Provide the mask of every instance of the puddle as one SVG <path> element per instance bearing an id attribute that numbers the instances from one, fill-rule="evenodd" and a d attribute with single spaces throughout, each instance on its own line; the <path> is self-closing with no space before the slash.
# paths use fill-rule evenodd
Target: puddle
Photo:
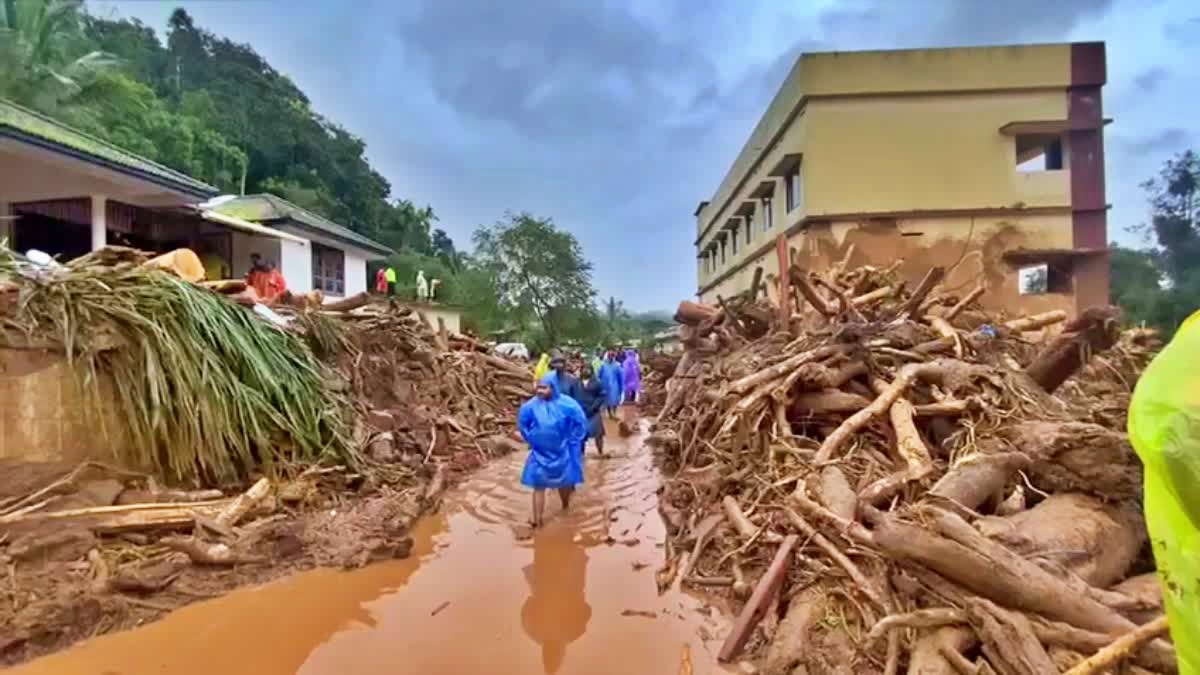
<path id="1" fill-rule="evenodd" d="M 699 600 L 679 592 L 657 596 L 653 572 L 662 562 L 663 526 L 656 510 L 657 478 L 649 452 L 637 439 L 620 439 L 613 427 L 606 441 L 611 458 L 600 460 L 589 447 L 585 483 L 566 514 L 560 514 L 556 496 L 548 494 L 547 526 L 530 540 L 521 528 L 529 513 L 529 493 L 517 483 L 524 455 L 500 459 L 445 496 L 440 512 L 422 521 L 414 531 L 414 557 L 350 572 L 318 570 L 182 608 L 161 621 L 131 631 L 104 636 L 7 671 L 14 675 L 121 675 L 243 673 L 291 675 L 487 673 L 493 675 L 638 673 L 672 675 L 679 673 L 682 653 L 688 649 L 695 674 L 718 672 L 714 656 L 726 623 Z"/>

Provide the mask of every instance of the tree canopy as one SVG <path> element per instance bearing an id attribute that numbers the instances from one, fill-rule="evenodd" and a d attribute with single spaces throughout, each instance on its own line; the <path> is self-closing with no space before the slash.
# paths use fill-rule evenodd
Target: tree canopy
<path id="1" fill-rule="evenodd" d="M 418 270 L 442 282 L 438 297 L 463 307 L 466 324 L 481 332 L 504 330 L 543 349 L 569 342 L 583 345 L 616 344 L 648 336 L 670 324 L 665 315 L 631 315 L 616 298 L 597 308 L 590 266 L 576 237 L 556 227 L 551 219 L 511 212 L 491 227 L 480 227 L 473 238 L 477 251 L 472 257 L 458 250 L 432 209 L 393 195 L 389 182 L 366 161 L 364 141 L 314 110 L 309 97 L 286 75 L 278 72 L 249 45 L 239 44 L 203 29 L 184 9 L 175 9 L 161 35 L 137 19 L 89 16 L 82 0 L 0 0 L 0 96 L 55 118 L 105 140 L 235 194 L 269 192 L 344 225 L 397 251 L 386 263 L 397 270 L 401 291 L 411 290 Z"/>
<path id="2" fill-rule="evenodd" d="M 432 208 L 395 197 L 387 180 L 367 163 L 364 141 L 314 111 L 307 96 L 286 76 L 273 69 L 252 47 L 219 37 L 199 27 L 184 9 L 175 9 L 167 24 L 164 44 L 152 28 L 135 19 L 110 19 L 87 15 L 82 0 L 3 0 L 0 24 L 0 96 L 49 115 L 138 154 L 212 184 L 229 193 L 271 192 L 396 249 L 457 260 L 457 252 L 445 232 L 436 243 L 431 230 L 437 219 Z"/>
<path id="3" fill-rule="evenodd" d="M 1137 249 L 1112 246 L 1110 261 L 1112 300 L 1122 307 L 1128 321 L 1155 326 L 1168 338 L 1183 320 L 1200 307 L 1200 156 L 1190 150 L 1179 154 L 1166 162 L 1157 176 L 1143 183 L 1151 207 L 1150 221 L 1139 228 L 1154 245 L 1147 248 Z"/>

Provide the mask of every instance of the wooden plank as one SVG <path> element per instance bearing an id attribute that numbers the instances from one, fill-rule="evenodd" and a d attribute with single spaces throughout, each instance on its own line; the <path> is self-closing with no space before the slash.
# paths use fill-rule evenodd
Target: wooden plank
<path id="1" fill-rule="evenodd" d="M 732 630 L 718 653 L 719 662 L 729 662 L 738 656 L 745 645 L 751 633 L 768 608 L 768 601 L 772 598 L 776 598 L 786 577 L 798 539 L 798 535 L 788 535 L 784 539 L 770 565 L 759 581 L 742 611 L 738 617 Z"/>

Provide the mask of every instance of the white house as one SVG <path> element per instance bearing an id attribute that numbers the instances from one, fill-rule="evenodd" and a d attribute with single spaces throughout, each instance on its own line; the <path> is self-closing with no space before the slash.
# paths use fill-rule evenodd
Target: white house
<path id="1" fill-rule="evenodd" d="M 66 260 L 116 242 L 156 253 L 188 246 L 202 258 L 209 278 L 238 278 L 248 271 L 251 252 L 278 263 L 291 291 L 301 293 L 318 288 L 332 299 L 367 290 L 366 262 L 391 255 L 389 248 L 270 194 L 222 198 L 214 187 L 61 124 L 49 118 L 0 99 L 0 238 L 16 250 L 37 249 Z"/>
<path id="2" fill-rule="evenodd" d="M 367 262 L 385 258 L 393 253 L 389 248 L 272 194 L 259 194 L 213 200 L 211 210 L 218 214 L 256 223 L 304 239 L 307 243 L 280 239 L 265 241 L 240 233 L 234 233 L 231 248 L 232 272 L 236 278 L 248 272 L 251 253 L 259 253 L 264 259 L 276 261 L 292 292 L 301 293 L 316 289 L 322 291 L 327 298 L 338 298 L 362 292 L 368 289 Z"/>

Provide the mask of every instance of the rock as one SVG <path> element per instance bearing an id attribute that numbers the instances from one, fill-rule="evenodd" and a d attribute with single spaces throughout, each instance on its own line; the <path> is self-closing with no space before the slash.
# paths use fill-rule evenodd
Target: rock
<path id="1" fill-rule="evenodd" d="M 95 547 L 97 542 L 95 535 L 85 529 L 68 529 L 45 533 L 30 533 L 15 540 L 8 546 L 8 555 L 18 561 L 44 561 L 67 562 L 83 558 L 91 548 Z"/>

